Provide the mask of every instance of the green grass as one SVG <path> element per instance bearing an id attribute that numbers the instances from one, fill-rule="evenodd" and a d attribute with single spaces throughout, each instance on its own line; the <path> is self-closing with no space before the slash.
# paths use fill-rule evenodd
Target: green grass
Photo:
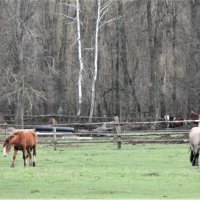
<path id="1" fill-rule="evenodd" d="M 37 158 L 37 165 L 35 168 L 31 167 L 24 168 L 22 158 L 21 152 L 18 153 L 16 167 L 10 169 L 10 165 L 12 158 L 12 153 L 7 157 L 0 156 L 0 199 L 93 199 L 192 199 L 200 197 L 199 189 L 200 173 L 200 168 L 191 166 L 189 162 L 189 150 L 188 145 L 169 145 L 165 144 L 131 145 L 123 145 L 121 150 L 116 150 L 116 144 L 84 144 L 65 147 L 58 147 L 57 151 L 54 151 L 53 147 L 38 145 Z"/>

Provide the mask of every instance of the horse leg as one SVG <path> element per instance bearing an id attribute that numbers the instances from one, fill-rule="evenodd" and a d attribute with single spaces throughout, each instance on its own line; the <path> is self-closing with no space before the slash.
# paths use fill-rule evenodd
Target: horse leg
<path id="1" fill-rule="evenodd" d="M 12 159 L 11 167 L 14 167 L 15 166 L 15 162 L 17 153 L 17 151 L 14 147 L 13 161 Z"/>
<path id="2" fill-rule="evenodd" d="M 36 145 L 34 145 L 33 148 L 33 166 L 36 166 Z"/>
<path id="3" fill-rule="evenodd" d="M 191 164 L 192 163 L 194 156 L 193 150 L 191 148 L 190 159 Z"/>
<path id="4" fill-rule="evenodd" d="M 24 163 L 24 167 L 26 167 L 27 163 L 26 165 L 26 148 L 23 148 L 22 151 Z"/>
<path id="5" fill-rule="evenodd" d="M 167 128 L 169 128 L 169 121 L 167 124 Z"/>
<path id="6" fill-rule="evenodd" d="M 26 158 L 29 158 L 29 166 L 33 165 L 32 164 L 31 160 L 32 162 L 31 149 L 27 149 L 27 154 Z"/>
<path id="7" fill-rule="evenodd" d="M 196 159 L 194 154 L 193 162 L 192 160 L 192 166 L 195 166 Z"/>
<path id="8" fill-rule="evenodd" d="M 196 156 L 196 160 L 195 165 L 198 166 L 199 166 L 199 160 L 198 162 L 199 156 L 199 152 L 197 152 Z"/>
<path id="9" fill-rule="evenodd" d="M 196 153 L 193 153 L 193 155 L 192 166 L 195 166 L 196 164 Z"/>
<path id="10" fill-rule="evenodd" d="M 199 153 L 197 152 L 198 153 L 193 153 L 193 155 L 192 166 L 197 166 L 198 165 L 198 161 Z"/>

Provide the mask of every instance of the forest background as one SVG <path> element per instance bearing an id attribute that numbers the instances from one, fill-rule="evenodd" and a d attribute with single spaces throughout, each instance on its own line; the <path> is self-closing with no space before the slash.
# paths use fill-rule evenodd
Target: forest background
<path id="1" fill-rule="evenodd" d="M 90 121 L 95 117 L 112 117 L 116 115 L 122 120 L 130 120 L 138 118 L 147 119 L 159 119 L 167 113 L 181 113 L 186 119 L 191 110 L 200 112 L 200 4 L 200 0 L 0 0 L 0 115 L 15 115 L 15 124 L 23 124 L 24 115 L 29 116 L 51 114 L 79 116 L 88 116 Z"/>

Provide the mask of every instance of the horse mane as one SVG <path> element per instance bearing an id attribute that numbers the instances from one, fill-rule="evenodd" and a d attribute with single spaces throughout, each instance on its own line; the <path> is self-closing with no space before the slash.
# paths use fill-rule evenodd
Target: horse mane
<path id="1" fill-rule="evenodd" d="M 8 136 L 5 140 L 3 146 L 4 146 L 16 135 L 11 134 L 13 135 Z"/>
<path id="2" fill-rule="evenodd" d="M 22 136 L 23 132 L 24 131 L 18 130 L 16 130 L 12 133 L 13 137 L 16 136 Z"/>
<path id="3" fill-rule="evenodd" d="M 5 139 L 4 143 L 5 143 L 10 140 L 16 136 L 22 136 L 23 135 L 23 131 L 21 130 L 15 130 L 12 134 Z M 37 139 L 37 136 L 34 131 L 29 132 Z"/>
<path id="4" fill-rule="evenodd" d="M 27 134 L 23 131 L 21 130 L 17 130 L 15 131 L 14 131 L 12 135 L 15 136 L 22 136 L 23 134 Z M 37 137 L 37 136 L 35 132 L 35 131 L 30 130 L 26 130 L 26 132 L 28 132 L 32 134 L 36 139 Z"/>
<path id="5" fill-rule="evenodd" d="M 16 136 L 22 135 L 22 131 L 18 130 L 15 130 L 12 134 L 5 139 L 4 144 L 8 141 L 9 141 L 15 137 Z"/>
<path id="6" fill-rule="evenodd" d="M 11 135 L 9 136 L 5 139 L 9 140 L 13 138 L 14 136 L 15 135 Z"/>

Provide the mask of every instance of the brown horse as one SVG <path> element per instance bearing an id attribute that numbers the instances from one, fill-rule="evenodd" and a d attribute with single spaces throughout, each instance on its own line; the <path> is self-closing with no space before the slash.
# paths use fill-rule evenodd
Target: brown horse
<path id="1" fill-rule="evenodd" d="M 57 125 L 58 123 L 56 119 L 52 117 L 51 117 L 48 122 L 49 122 L 49 124 L 53 125 Z"/>
<path id="2" fill-rule="evenodd" d="M 191 111 L 190 114 L 190 119 L 193 120 L 198 120 L 199 116 L 199 114 L 193 111 Z"/>
<path id="3" fill-rule="evenodd" d="M 191 110 L 189 119 L 192 120 L 198 120 L 199 118 L 199 114 L 193 111 L 192 112 Z M 198 125 L 198 122 L 192 122 L 192 124 Z"/>
<path id="4" fill-rule="evenodd" d="M 15 163 L 16 155 L 17 155 L 17 151 L 20 150 L 22 151 L 24 163 L 24 168 L 26 165 L 26 158 L 30 157 L 29 158 L 29 165 L 35 166 L 36 164 L 35 160 L 36 154 L 36 150 L 37 136 L 35 132 L 31 130 L 15 130 L 14 133 L 6 138 L 3 145 L 4 149 L 4 156 L 7 156 L 9 153 L 12 146 L 14 147 L 14 151 L 13 160 L 11 166 L 12 167 L 14 167 Z M 33 156 L 31 154 L 33 150 Z M 32 157 L 33 157 L 33 161 L 32 162 Z"/>

